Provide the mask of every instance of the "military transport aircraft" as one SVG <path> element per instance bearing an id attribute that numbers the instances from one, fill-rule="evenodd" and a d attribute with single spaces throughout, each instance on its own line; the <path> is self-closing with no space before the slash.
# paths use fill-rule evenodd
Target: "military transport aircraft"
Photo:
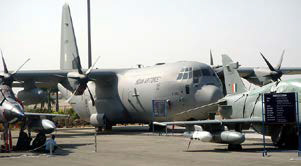
<path id="1" fill-rule="evenodd" d="M 191 132 L 187 132 L 183 135 L 190 137 L 191 140 L 195 139 L 207 142 L 212 142 L 229 144 L 228 149 L 241 149 L 241 145 L 245 140 L 242 130 L 252 127 L 256 132 L 261 133 L 262 131 L 262 94 L 272 92 L 276 93 L 298 92 L 299 99 L 301 92 L 301 79 L 292 79 L 283 81 L 279 80 L 276 82 L 271 83 L 253 90 L 247 91 L 237 71 L 237 65 L 226 55 L 222 55 L 224 70 L 226 90 L 228 95 L 213 104 L 219 105 L 219 111 L 223 119 L 221 120 L 188 121 L 161 122 L 156 124 L 163 126 L 166 125 L 184 125 L 191 129 L 193 126 L 195 130 Z M 276 146 L 283 147 L 291 147 L 296 148 L 298 143 L 297 131 L 296 124 L 276 124 L 266 126 L 266 135 L 269 135 Z M 298 100 L 300 106 L 300 100 L 299 101 Z"/>
<path id="2" fill-rule="evenodd" d="M 113 125 L 119 123 L 149 123 L 155 120 L 174 120 L 174 115 L 182 111 L 214 102 L 223 97 L 222 89 L 220 80 L 210 66 L 202 63 L 185 61 L 167 64 L 159 64 L 151 67 L 128 69 L 92 69 L 95 64 L 87 70 L 82 69 L 78 52 L 69 6 L 67 4 L 63 6 L 62 20 L 61 55 L 61 61 L 60 70 L 24 71 L 20 71 L 13 76 L 15 80 L 20 81 L 34 83 L 32 82 L 44 83 L 48 85 L 53 85 L 57 84 L 62 95 L 66 97 L 73 108 L 81 118 L 88 121 L 94 126 L 110 128 Z M 164 101 L 169 111 L 162 117 L 153 116 L 153 106 L 155 101 Z M 188 114 L 179 118 L 179 120 L 198 119 L 207 119 L 208 113 L 215 108 L 206 110 L 201 114 L 195 117 Z"/>
<path id="3" fill-rule="evenodd" d="M 260 51 L 260 54 L 264 59 L 268 66 L 268 68 L 264 67 L 246 67 L 240 66 L 237 70 L 240 76 L 245 79 L 249 82 L 256 85 L 261 86 L 265 85 L 269 83 L 277 81 L 282 75 L 292 75 L 301 74 L 301 68 L 299 67 L 281 67 L 285 50 L 283 50 L 279 61 L 277 65 L 274 67 L 270 64 L 268 60 L 264 57 L 262 53 Z M 210 52 L 210 64 L 222 81 L 222 83 L 224 79 L 223 66 L 221 65 L 215 65 L 214 66 L 211 49 Z"/>
<path id="4" fill-rule="evenodd" d="M 114 125 L 118 123 L 150 123 L 154 121 L 179 120 L 202 120 L 208 118 L 208 114 L 217 110 L 217 105 L 207 106 L 203 108 L 202 106 L 215 102 L 223 97 L 222 84 L 219 78 L 211 67 L 203 63 L 187 61 L 166 64 L 162 63 L 150 67 L 123 69 L 92 69 L 95 64 L 85 71 L 81 65 L 71 16 L 69 7 L 66 3 L 63 7 L 61 31 L 61 45 L 60 70 L 50 70 L 20 71 L 13 76 L 14 80 L 20 81 L 26 84 L 36 85 L 36 87 L 52 87 L 57 86 L 61 93 L 67 100 L 80 117 L 97 127 L 104 127 L 109 129 Z M 199 111 L 197 114 L 189 112 L 183 113 L 179 116 L 174 115 L 191 109 Z M 34 91 L 26 90 L 34 95 Z"/>

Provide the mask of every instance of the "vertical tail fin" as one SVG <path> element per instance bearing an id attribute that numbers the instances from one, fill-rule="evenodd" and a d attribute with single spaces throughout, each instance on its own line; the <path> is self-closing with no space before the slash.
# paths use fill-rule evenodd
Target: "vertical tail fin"
<path id="1" fill-rule="evenodd" d="M 225 83 L 227 94 L 233 94 L 242 93 L 246 91 L 247 91 L 245 86 L 242 81 L 242 80 L 237 71 L 238 65 L 238 63 L 234 63 L 230 57 L 226 55 L 222 55 L 223 70 L 224 72 Z"/>
<path id="2" fill-rule="evenodd" d="M 60 66 L 60 70 L 77 69 L 77 65 L 80 64 L 79 59 L 79 57 L 75 34 L 74 31 L 70 9 L 68 3 L 63 6 L 62 14 L 61 31 L 61 49 Z"/>

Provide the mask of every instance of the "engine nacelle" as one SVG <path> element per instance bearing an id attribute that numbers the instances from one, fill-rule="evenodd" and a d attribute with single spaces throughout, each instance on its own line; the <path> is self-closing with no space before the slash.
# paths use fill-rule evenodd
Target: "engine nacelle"
<path id="1" fill-rule="evenodd" d="M 17 98 L 19 99 L 24 103 L 22 104 L 28 105 L 33 104 L 37 104 L 48 100 L 48 96 L 46 92 L 39 88 L 32 88 L 34 89 L 23 90 L 18 92 L 17 94 Z"/>
<path id="2" fill-rule="evenodd" d="M 51 133 L 56 129 L 56 125 L 51 121 L 47 119 L 38 119 L 34 120 L 31 120 L 31 121 L 28 126 L 29 129 L 35 132 L 41 133 L 40 132 L 47 134 L 50 134 Z"/>
<path id="3" fill-rule="evenodd" d="M 92 114 L 90 117 L 90 123 L 91 125 L 99 127 L 100 126 L 105 126 L 105 118 L 104 114 Z"/>

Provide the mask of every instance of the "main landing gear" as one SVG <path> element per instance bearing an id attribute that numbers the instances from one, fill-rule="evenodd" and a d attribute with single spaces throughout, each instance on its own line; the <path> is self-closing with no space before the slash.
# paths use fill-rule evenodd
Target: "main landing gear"
<path id="1" fill-rule="evenodd" d="M 228 150 L 231 151 L 242 151 L 242 147 L 241 144 L 228 144 Z"/>

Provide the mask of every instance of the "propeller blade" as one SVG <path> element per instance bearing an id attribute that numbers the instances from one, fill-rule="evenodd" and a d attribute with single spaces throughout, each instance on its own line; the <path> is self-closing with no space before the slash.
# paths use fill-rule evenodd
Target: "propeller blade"
<path id="1" fill-rule="evenodd" d="M 98 56 L 96 60 L 92 66 L 87 70 L 85 74 L 88 75 L 89 75 L 89 74 L 96 64 L 97 62 L 100 58 L 100 56 Z"/>
<path id="2" fill-rule="evenodd" d="M 30 59 L 29 57 L 19 68 L 12 73 L 12 75 L 13 75 L 19 71 Z"/>
<path id="3" fill-rule="evenodd" d="M 260 53 L 261 55 L 264 60 L 268 66 L 271 71 L 276 71 L 274 68 L 270 63 L 264 56 L 260 51 Z"/>
<path id="4" fill-rule="evenodd" d="M 285 55 L 285 50 L 283 50 L 280 58 L 279 62 L 276 67 L 277 70 L 280 70 L 283 59 L 284 53 Z"/>
<path id="5" fill-rule="evenodd" d="M 53 76 L 61 78 L 67 78 L 67 76 L 63 76 L 58 74 L 53 74 Z"/>
<path id="6" fill-rule="evenodd" d="M 79 87 L 79 85 L 74 92 L 73 91 L 72 95 L 65 101 L 69 103 L 69 102 L 75 95 L 75 94 L 77 91 Z"/>
<path id="7" fill-rule="evenodd" d="M 8 73 L 8 70 L 3 56 L 2 50 L 1 48 L 1 53 L 3 65 L 4 69 L 4 73 Z"/>
<path id="8" fill-rule="evenodd" d="M 214 64 L 212 54 L 211 48 L 210 50 L 210 65 L 213 66 Z"/>
<path id="9" fill-rule="evenodd" d="M 92 105 L 95 106 L 95 101 L 91 92 L 88 86 L 87 87 L 88 91 L 92 102 Z"/>

